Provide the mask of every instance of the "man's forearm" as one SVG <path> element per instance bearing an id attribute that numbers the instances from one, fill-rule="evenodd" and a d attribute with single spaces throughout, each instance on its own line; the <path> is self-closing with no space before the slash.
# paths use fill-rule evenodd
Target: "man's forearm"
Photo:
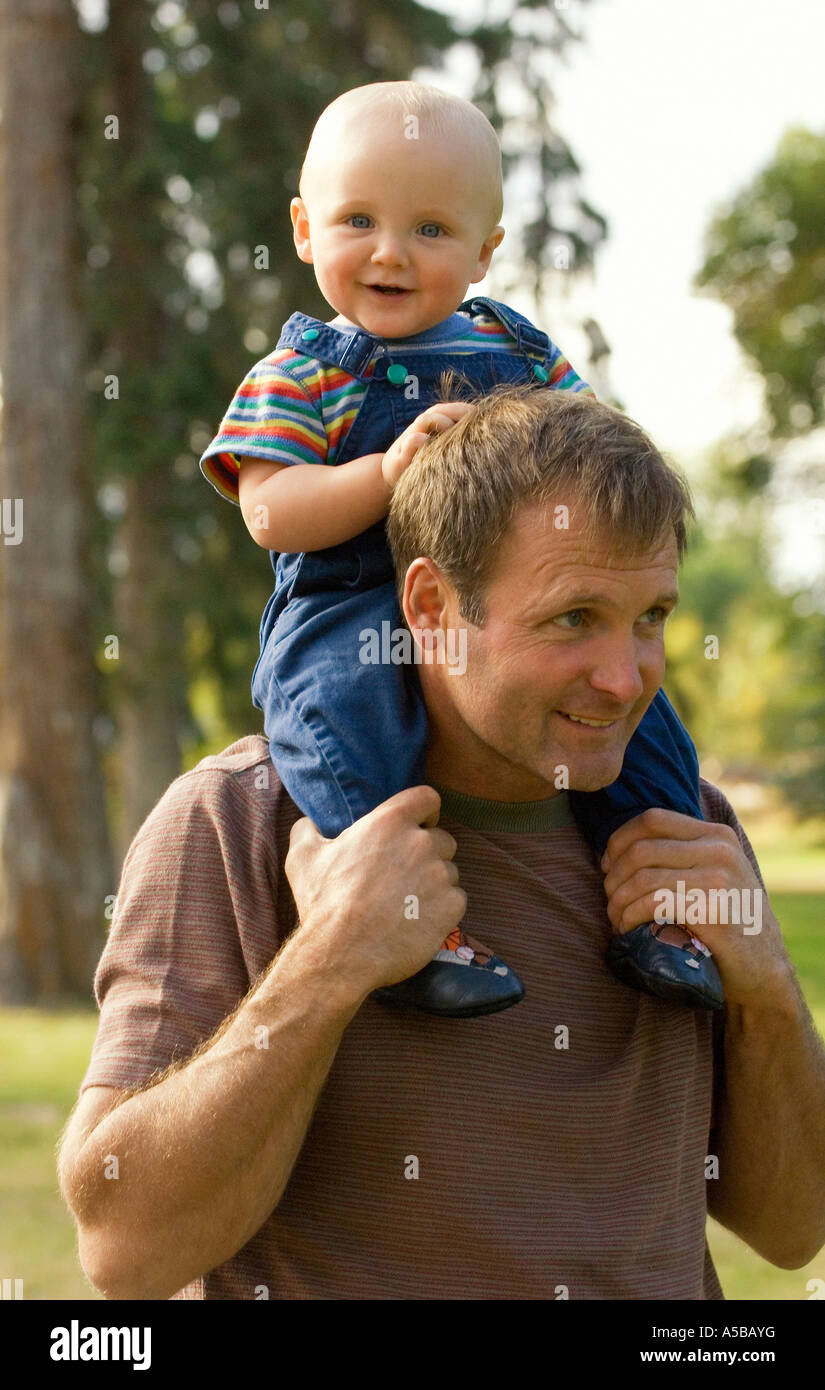
<path id="1" fill-rule="evenodd" d="M 716 1130 L 720 1178 L 710 1181 L 709 1211 L 768 1260 L 785 1268 L 798 1268 L 810 1261 L 825 1242 L 825 1052 L 790 966 L 786 977 L 771 998 L 729 1008 L 725 1036 L 725 1083 Z"/>
<path id="2" fill-rule="evenodd" d="M 319 1095 L 345 1029 L 363 1000 L 319 960 L 306 933 L 300 930 L 291 937 L 262 981 L 209 1043 L 186 1064 L 108 1112 L 86 1140 L 76 1163 L 77 1177 L 68 1196 L 77 1218 L 81 1261 L 104 1293 L 113 1298 L 167 1298 L 187 1283 L 227 1260 L 257 1232 L 279 1201 L 300 1150 Z M 118 1158 L 118 1178 L 105 1177 L 111 1154 Z"/>

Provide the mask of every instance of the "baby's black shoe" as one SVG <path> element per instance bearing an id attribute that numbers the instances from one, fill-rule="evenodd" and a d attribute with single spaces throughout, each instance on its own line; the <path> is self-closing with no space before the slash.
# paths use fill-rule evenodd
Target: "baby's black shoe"
<path id="1" fill-rule="evenodd" d="M 724 991 L 718 970 L 707 948 L 680 927 L 670 924 L 645 923 L 627 932 L 612 936 L 606 958 L 610 967 L 620 980 L 637 989 L 646 990 L 663 999 L 696 1008 L 719 1009 L 724 1006 Z M 665 933 L 669 934 L 670 940 L 662 939 Z"/>
<path id="2" fill-rule="evenodd" d="M 407 980 L 374 991 L 374 998 L 393 1005 L 412 1007 L 440 1017 L 469 1018 L 494 1013 L 513 1006 L 524 998 L 524 987 L 515 972 L 480 943 L 457 928 L 425 967 Z"/>

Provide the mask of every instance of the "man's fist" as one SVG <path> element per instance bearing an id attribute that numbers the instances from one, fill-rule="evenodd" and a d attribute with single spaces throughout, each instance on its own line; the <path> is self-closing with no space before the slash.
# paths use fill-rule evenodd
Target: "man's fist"
<path id="1" fill-rule="evenodd" d="M 437 826 L 441 800 L 434 788 L 422 785 L 397 793 L 334 839 L 325 839 L 306 816 L 293 825 L 285 868 L 298 910 L 301 931 L 320 954 L 319 963 L 335 963 L 351 984 L 355 996 L 365 998 L 372 990 L 401 981 L 424 967 L 466 913 L 466 894 L 458 886 L 458 871 L 452 860 L 457 847 L 453 836 Z"/>
<path id="2" fill-rule="evenodd" d="M 768 900 L 734 829 L 726 824 L 700 820 L 662 808 L 652 808 L 621 826 L 609 839 L 602 861 L 608 916 L 615 932 L 623 933 L 655 918 L 664 903 L 691 903 L 691 914 L 675 920 L 710 949 L 719 970 L 728 1006 L 761 998 L 764 1002 L 786 990 L 791 967 L 778 924 Z M 758 906 L 758 929 L 754 930 Z"/>
<path id="3" fill-rule="evenodd" d="M 411 462 L 416 452 L 433 435 L 441 433 L 456 423 L 474 407 L 465 402 L 448 402 L 437 404 L 422 412 L 398 438 L 383 456 L 382 471 L 386 484 L 392 489 Z"/>

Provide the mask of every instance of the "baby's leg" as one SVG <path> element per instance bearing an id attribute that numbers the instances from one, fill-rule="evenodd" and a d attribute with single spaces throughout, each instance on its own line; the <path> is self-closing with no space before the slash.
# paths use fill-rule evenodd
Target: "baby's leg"
<path id="1" fill-rule="evenodd" d="M 403 676 L 400 667 L 370 659 L 382 655 L 381 639 L 388 601 L 396 602 L 391 585 L 364 591 L 338 591 L 303 595 L 290 601 L 276 623 L 254 675 L 253 700 L 263 711 L 272 756 L 286 791 L 326 838 L 333 838 L 395 793 L 424 781 L 427 722 L 421 695 Z M 384 640 L 385 655 L 391 644 Z"/>
<path id="2" fill-rule="evenodd" d="M 254 674 L 253 699 L 263 709 L 272 757 L 285 788 L 300 809 L 330 839 L 399 791 L 425 782 L 427 718 L 413 657 L 412 639 L 401 616 L 392 582 L 365 590 L 339 590 L 292 597 L 276 623 Z M 446 1017 L 467 1017 L 498 1011 L 520 1001 L 524 992 L 518 977 L 486 947 L 468 938 L 460 931 L 444 943 L 432 962 L 410 979 L 375 993 L 386 1003 L 404 1004 Z"/>
<path id="3" fill-rule="evenodd" d="M 660 689 L 627 747 L 621 777 L 609 787 L 594 793 L 571 793 L 571 804 L 580 828 L 601 858 L 611 834 L 625 822 L 654 807 L 663 807 L 701 820 L 698 759 L 693 743 L 664 692 Z M 708 1008 L 720 1008 L 724 998 L 721 980 L 709 953 L 681 928 L 648 923 L 611 939 L 607 961 L 622 981 L 673 1001 Z"/>

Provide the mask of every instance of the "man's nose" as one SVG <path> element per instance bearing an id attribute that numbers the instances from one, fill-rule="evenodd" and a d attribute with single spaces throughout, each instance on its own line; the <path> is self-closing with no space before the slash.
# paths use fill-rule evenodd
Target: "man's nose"
<path id="1" fill-rule="evenodd" d="M 639 649 L 638 639 L 631 637 L 615 636 L 603 641 L 589 678 L 591 686 L 596 690 L 612 695 L 616 700 L 628 705 L 636 702 L 645 691 L 645 681 L 643 673 L 650 665 L 650 659 L 646 663 Z"/>

